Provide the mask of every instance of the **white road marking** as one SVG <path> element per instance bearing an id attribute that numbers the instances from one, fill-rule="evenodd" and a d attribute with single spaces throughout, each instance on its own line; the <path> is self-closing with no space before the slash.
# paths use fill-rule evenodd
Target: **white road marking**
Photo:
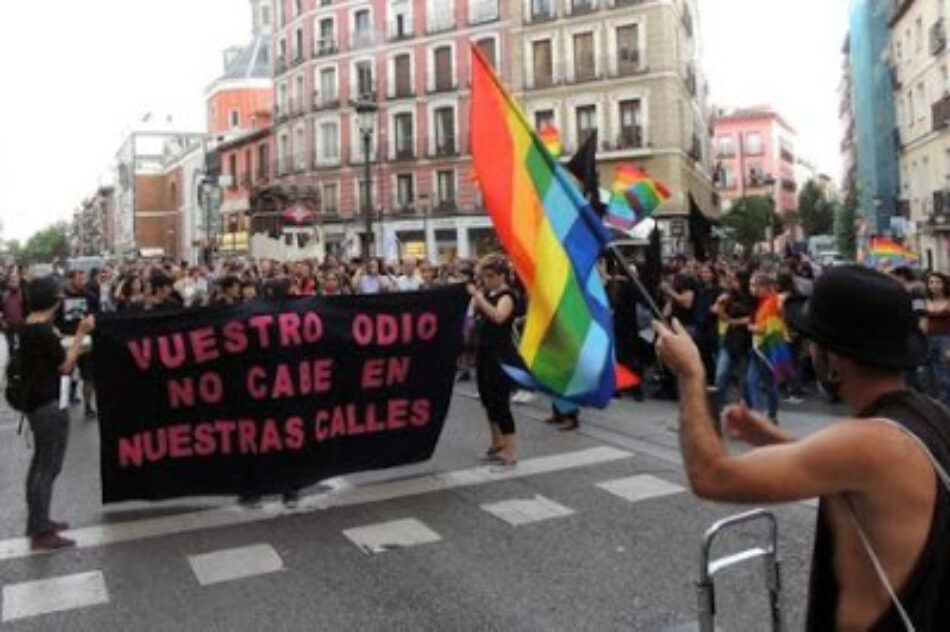
<path id="1" fill-rule="evenodd" d="M 249 546 L 227 549 L 196 555 L 189 556 L 188 561 L 199 583 L 203 586 L 265 574 L 283 570 L 283 561 L 274 548 L 267 543 Z"/>
<path id="2" fill-rule="evenodd" d="M 685 491 L 684 487 L 651 475 L 646 474 L 620 479 L 602 482 L 597 484 L 598 487 L 628 501 L 633 502 L 680 493 Z"/>
<path id="3" fill-rule="evenodd" d="M 3 586 L 3 602 L 2 621 L 6 622 L 24 618 L 107 603 L 109 598 L 103 575 L 99 570 Z"/>
<path id="4" fill-rule="evenodd" d="M 559 504 L 541 495 L 537 495 L 531 499 L 514 499 L 482 505 L 480 508 L 513 526 L 520 526 L 556 518 L 568 516 L 574 514 L 574 510 Z"/>
<path id="5" fill-rule="evenodd" d="M 442 537 L 416 518 L 405 519 L 363 526 L 343 530 L 343 534 L 365 553 L 370 554 L 379 554 L 393 549 L 409 547 L 439 541 Z"/>
<path id="6" fill-rule="evenodd" d="M 335 507 L 353 506 L 472 486 L 597 465 L 630 458 L 630 452 L 607 446 L 601 446 L 583 450 L 523 460 L 515 467 L 502 471 L 490 465 L 354 487 L 335 480 L 334 490 L 302 498 L 297 509 L 288 510 L 279 501 L 269 502 L 257 509 L 250 509 L 232 505 L 199 511 L 139 520 L 98 525 L 76 529 L 63 534 L 77 541 L 77 548 L 92 548 L 118 543 L 179 534 L 192 531 L 233 526 L 263 521 L 289 514 L 307 513 Z M 0 541 L 0 560 L 20 559 L 44 553 L 31 550 L 28 538 L 19 537 Z"/>

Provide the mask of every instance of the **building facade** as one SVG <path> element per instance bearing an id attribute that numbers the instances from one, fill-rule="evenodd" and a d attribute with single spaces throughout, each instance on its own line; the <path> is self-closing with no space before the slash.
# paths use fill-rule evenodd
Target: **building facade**
<path id="1" fill-rule="evenodd" d="M 663 224 L 669 240 L 685 239 L 690 211 L 706 217 L 716 214 L 709 168 L 705 84 L 698 66 L 696 10 L 692 0 L 362 0 L 351 2 L 275 0 L 274 148 L 268 189 L 278 188 L 288 201 L 302 201 L 318 212 L 329 251 L 357 254 L 368 212 L 374 240 L 380 255 L 416 254 L 435 258 L 476 256 L 498 247 L 490 221 L 483 211 L 471 169 L 468 118 L 470 99 L 470 45 L 479 45 L 535 125 L 552 123 L 560 129 L 568 154 L 596 129 L 600 139 L 598 159 L 605 187 L 610 181 L 613 164 L 633 161 L 667 184 L 676 194 L 661 213 L 678 219 Z M 378 108 L 369 126 L 354 110 L 354 101 L 370 101 Z"/>
<path id="2" fill-rule="evenodd" d="M 839 119 L 843 132 L 840 146 L 843 175 L 841 185 L 843 191 L 852 191 L 857 185 L 857 161 L 855 137 L 855 122 L 853 98 L 853 84 L 851 74 L 850 43 L 850 33 L 846 36 L 842 51 L 841 80 L 839 86 Z"/>
<path id="3" fill-rule="evenodd" d="M 114 195 L 114 189 L 110 186 L 100 186 L 92 196 L 84 200 L 74 214 L 70 229 L 70 246 L 73 256 L 86 256 L 107 254 L 112 251 L 114 236 L 114 216 L 115 212 Z"/>
<path id="4" fill-rule="evenodd" d="M 856 160 L 856 186 L 859 197 L 859 211 L 862 228 L 859 237 L 863 239 L 871 234 L 891 234 L 891 218 L 899 213 L 898 166 L 898 148 L 901 141 L 895 128 L 896 122 L 891 65 L 881 61 L 890 57 L 888 25 L 894 11 L 894 0 L 851 0 L 848 53 L 854 121 L 854 141 Z"/>
<path id="5" fill-rule="evenodd" d="M 776 212 L 782 214 L 793 213 L 797 208 L 796 156 L 795 152 L 796 132 L 789 123 L 769 106 L 718 112 L 713 124 L 715 155 L 717 166 L 718 185 L 724 211 L 738 198 L 755 195 L 768 195 L 774 199 Z"/>
<path id="6" fill-rule="evenodd" d="M 950 151 L 950 54 L 946 18 L 950 2 L 943 0 L 936 1 L 903 1 L 897 6 L 890 23 L 890 58 L 895 80 L 894 88 L 900 144 L 899 162 L 901 187 L 900 202 L 907 240 L 920 252 L 924 267 L 943 270 L 950 269 Z"/>

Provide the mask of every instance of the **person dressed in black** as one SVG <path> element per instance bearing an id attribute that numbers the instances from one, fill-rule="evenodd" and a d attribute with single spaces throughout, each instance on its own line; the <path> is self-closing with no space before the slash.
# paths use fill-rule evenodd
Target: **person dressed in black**
<path id="1" fill-rule="evenodd" d="M 467 286 L 477 313 L 479 331 L 476 352 L 476 374 L 479 397 L 487 413 L 491 435 L 491 443 L 484 456 L 505 465 L 513 465 L 517 463 L 518 449 L 514 420 L 510 406 L 510 397 L 514 385 L 501 367 L 502 363 L 511 361 L 516 355 L 512 338 L 512 326 L 515 315 L 516 297 L 507 284 L 508 264 L 502 255 L 487 255 L 479 264 L 480 288 L 473 284 Z"/>
<path id="2" fill-rule="evenodd" d="M 99 313 L 100 298 L 98 294 L 98 285 L 95 293 L 91 292 L 86 282 L 86 273 L 81 270 L 71 270 L 67 275 L 66 285 L 63 291 L 64 297 L 55 322 L 60 333 L 65 336 L 76 336 L 79 322 L 88 315 L 95 315 Z M 95 387 L 90 354 L 82 354 L 77 364 L 82 382 L 82 388 L 85 418 L 90 421 L 97 417 L 95 405 Z M 74 395 L 75 383 L 71 383 L 71 401 L 77 401 Z"/>
<path id="3" fill-rule="evenodd" d="M 144 306 L 145 310 L 151 312 L 173 312 L 181 310 L 183 305 L 181 300 L 177 298 L 173 285 L 173 280 L 165 271 L 157 271 L 152 274 L 149 282 L 150 290 L 150 294 Z"/>
<path id="4" fill-rule="evenodd" d="M 94 329 L 93 316 L 87 316 L 77 321 L 73 341 L 68 350 L 64 350 L 52 323 L 64 296 L 56 279 L 51 276 L 33 280 L 30 285 L 31 310 L 20 332 L 19 349 L 26 414 L 34 437 L 34 451 L 27 474 L 26 493 L 28 511 L 27 534 L 34 549 L 53 549 L 72 546 L 74 542 L 59 535 L 69 525 L 50 520 L 50 507 L 54 482 L 62 468 L 69 432 L 68 410 L 59 407 L 61 376 L 71 374 L 82 352 L 82 339 Z"/>

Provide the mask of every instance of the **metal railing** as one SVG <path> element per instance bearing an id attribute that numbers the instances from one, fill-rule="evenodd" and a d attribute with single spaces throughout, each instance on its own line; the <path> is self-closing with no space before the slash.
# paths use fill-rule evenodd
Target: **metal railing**
<path id="1" fill-rule="evenodd" d="M 376 33 L 370 30 L 353 30 L 350 35 L 350 48 L 355 49 L 364 48 L 373 46 L 379 43 L 379 39 L 376 34 Z"/>
<path id="2" fill-rule="evenodd" d="M 335 38 L 322 38 L 314 41 L 314 57 L 320 57 L 332 55 L 339 52 L 339 45 Z"/>

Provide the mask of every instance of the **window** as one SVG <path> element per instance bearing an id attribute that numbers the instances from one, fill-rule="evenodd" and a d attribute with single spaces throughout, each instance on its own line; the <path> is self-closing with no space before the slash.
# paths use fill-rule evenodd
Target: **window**
<path id="1" fill-rule="evenodd" d="M 331 164 L 339 160 L 339 126 L 337 122 L 333 121 L 329 121 L 320 124 L 319 128 L 320 146 L 319 158 L 322 163 L 327 164 Z"/>
<path id="2" fill-rule="evenodd" d="M 750 132 L 745 135 L 744 148 L 746 154 L 754 156 L 763 154 L 764 150 L 762 138 L 758 132 Z"/>
<path id="3" fill-rule="evenodd" d="M 245 149 L 244 156 L 244 163 L 242 171 L 242 186 L 249 186 L 251 181 L 251 175 L 253 168 L 253 157 L 252 149 L 249 147 Z"/>
<path id="4" fill-rule="evenodd" d="M 950 92 L 950 74 L 948 74 L 948 66 L 945 64 L 941 66 L 941 81 L 942 95 L 947 96 Z"/>
<path id="5" fill-rule="evenodd" d="M 237 188 L 238 179 L 237 166 L 237 156 L 236 152 L 231 152 L 228 158 L 228 166 L 229 164 L 228 172 L 232 179 L 231 182 L 230 188 L 233 189 Z"/>
<path id="6" fill-rule="evenodd" d="M 618 139 L 620 147 L 624 149 L 643 147 L 642 104 L 640 99 L 630 99 L 630 100 L 619 101 L 620 138 Z"/>
<path id="7" fill-rule="evenodd" d="M 367 9 L 362 9 L 354 12 L 354 22 L 353 47 L 363 47 L 373 45 L 372 26 L 370 22 L 370 11 Z"/>
<path id="8" fill-rule="evenodd" d="M 907 97 L 907 109 L 909 125 L 912 128 L 916 119 L 915 114 L 915 106 L 913 94 L 913 90 L 908 90 Z"/>
<path id="9" fill-rule="evenodd" d="M 534 83 L 533 87 L 538 88 L 550 87 L 553 83 L 552 41 L 548 39 L 535 41 L 532 45 L 533 61 L 533 73 Z"/>
<path id="10" fill-rule="evenodd" d="M 266 180 L 267 178 L 269 160 L 268 151 L 268 144 L 263 143 L 258 146 L 258 165 L 257 174 L 259 180 Z"/>
<path id="11" fill-rule="evenodd" d="M 278 62 L 281 66 L 286 63 L 288 57 L 287 52 L 287 43 L 285 39 L 281 39 L 279 42 L 279 49 Z"/>
<path id="12" fill-rule="evenodd" d="M 294 0 L 295 14 L 297 16 L 299 16 L 302 12 L 302 0 Z"/>
<path id="13" fill-rule="evenodd" d="M 394 115 L 395 147 L 395 157 L 399 159 L 413 158 L 413 119 L 411 113 L 402 113 Z"/>
<path id="14" fill-rule="evenodd" d="M 553 17 L 554 11 L 552 0 L 530 0 L 531 4 L 531 20 L 541 20 Z"/>
<path id="15" fill-rule="evenodd" d="M 304 79 L 302 75 L 298 75 L 294 81 L 293 111 L 298 112 L 302 111 L 304 100 Z"/>
<path id="16" fill-rule="evenodd" d="M 294 144 L 293 148 L 294 154 L 293 164 L 295 170 L 302 171 L 305 167 L 306 155 L 305 150 L 304 129 L 302 126 L 295 129 L 294 134 Z"/>
<path id="17" fill-rule="evenodd" d="M 436 155 L 441 156 L 451 155 L 455 154 L 456 150 L 454 137 L 455 133 L 455 118 L 454 108 L 450 107 L 442 107 L 434 110 L 435 126 Z"/>
<path id="18" fill-rule="evenodd" d="M 361 61 L 356 63 L 356 77 L 357 79 L 356 90 L 358 98 L 364 98 L 374 94 L 373 68 L 371 61 Z"/>
<path id="19" fill-rule="evenodd" d="M 231 128 L 238 128 L 240 124 L 240 115 L 239 111 L 235 109 L 231 109 L 229 113 L 229 121 Z"/>
<path id="20" fill-rule="evenodd" d="M 588 135 L 594 131 L 597 127 L 596 120 L 596 106 L 592 105 L 582 106 L 576 108 L 576 133 L 577 145 L 580 146 L 584 143 Z"/>
<path id="21" fill-rule="evenodd" d="M 370 188 L 370 182 L 360 179 L 357 183 L 358 194 L 360 209 L 366 209 L 367 206 L 372 207 L 372 192 Z"/>
<path id="22" fill-rule="evenodd" d="M 400 208 L 406 208 L 411 206 L 414 201 L 414 193 L 413 178 L 411 174 L 399 174 L 396 181 L 397 197 L 397 203 Z"/>
<path id="23" fill-rule="evenodd" d="M 639 36 L 639 25 L 633 24 L 616 28 L 617 54 L 617 70 L 619 74 L 631 74 L 637 72 L 640 67 Z"/>
<path id="24" fill-rule="evenodd" d="M 924 41 L 923 29 L 923 25 L 922 18 L 918 17 L 915 23 L 915 41 L 916 45 L 915 49 L 918 53 L 922 50 Z"/>
<path id="25" fill-rule="evenodd" d="M 271 24 L 271 10 L 270 6 L 265 5 L 261 7 L 261 23 L 263 27 L 269 27 Z"/>
<path id="26" fill-rule="evenodd" d="M 496 42 L 494 38 L 483 38 L 476 41 L 476 45 L 489 63 L 491 67 L 497 70 L 496 60 L 497 56 L 496 49 Z"/>
<path id="27" fill-rule="evenodd" d="M 287 161 L 289 150 L 289 139 L 287 133 L 281 133 L 278 138 L 278 152 L 277 161 L 278 165 L 277 169 L 279 174 L 286 173 L 287 165 Z"/>
<path id="28" fill-rule="evenodd" d="M 304 54 L 303 49 L 304 51 L 303 29 L 298 27 L 295 31 L 295 62 L 299 63 L 303 58 Z"/>
<path id="29" fill-rule="evenodd" d="M 591 31 L 590 33 L 583 33 L 574 35 L 573 41 L 574 49 L 574 73 L 575 79 L 581 81 L 595 79 L 594 39 L 594 35 Z"/>
<path id="30" fill-rule="evenodd" d="M 717 183 L 721 188 L 730 189 L 735 188 L 735 177 L 733 171 L 728 168 L 724 168 L 720 167 L 717 172 Z"/>
<path id="31" fill-rule="evenodd" d="M 455 25 L 454 16 L 454 0 L 427 0 L 426 12 L 427 16 L 427 27 L 429 33 L 435 33 L 453 29 Z"/>
<path id="32" fill-rule="evenodd" d="M 434 87 L 436 91 L 448 91 L 453 89 L 452 72 L 452 50 L 450 46 L 441 46 L 434 50 L 433 56 L 434 62 Z"/>
<path id="33" fill-rule="evenodd" d="M 594 0 L 571 0 L 571 11 L 572 15 L 577 14 L 585 13 L 591 11 L 594 7 Z"/>
<path id="34" fill-rule="evenodd" d="M 322 106 L 326 106 L 338 100 L 336 70 L 335 66 L 329 68 L 325 68 L 320 71 L 318 98 L 318 103 Z"/>
<path id="35" fill-rule="evenodd" d="M 534 113 L 535 126 L 535 130 L 539 132 L 547 126 L 553 126 L 555 123 L 554 111 L 550 109 L 539 110 Z"/>
<path id="36" fill-rule="evenodd" d="M 472 24 L 478 24 L 488 22 L 499 18 L 499 0 L 470 0 L 469 5 L 469 22 Z"/>
<path id="37" fill-rule="evenodd" d="M 440 206 L 454 206 L 455 202 L 455 175 L 453 170 L 441 170 L 437 172 L 437 200 Z"/>
<path id="38" fill-rule="evenodd" d="M 411 73 L 411 59 L 409 53 L 397 55 L 394 59 L 394 94 L 395 98 L 402 98 L 412 96 Z"/>
<path id="39" fill-rule="evenodd" d="M 927 106 L 926 99 L 926 90 L 924 82 L 919 82 L 917 88 L 917 110 L 918 120 L 922 120 L 925 118 Z"/>
<path id="40" fill-rule="evenodd" d="M 325 18 L 320 21 L 319 30 L 318 53 L 324 55 L 333 53 L 337 50 L 336 39 L 334 31 L 334 21 L 330 18 Z"/>
<path id="41" fill-rule="evenodd" d="M 339 189 L 337 183 L 325 183 L 321 185 L 320 208 L 321 213 L 326 214 L 337 214 L 339 211 Z"/>
<path id="42" fill-rule="evenodd" d="M 730 158 L 735 156 L 735 146 L 734 137 L 730 136 L 721 136 L 717 138 L 717 156 L 719 157 Z"/>

